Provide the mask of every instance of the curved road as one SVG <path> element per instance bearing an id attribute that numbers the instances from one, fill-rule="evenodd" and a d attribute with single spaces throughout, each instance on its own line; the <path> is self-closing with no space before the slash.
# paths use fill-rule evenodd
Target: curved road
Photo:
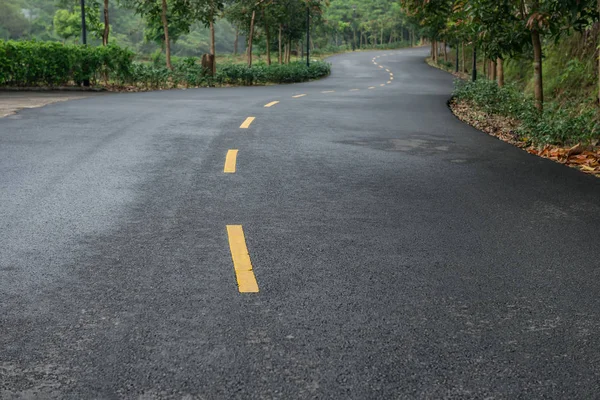
<path id="1" fill-rule="evenodd" d="M 600 388 L 600 272 L 598 240 L 600 217 L 600 181 L 552 162 L 535 157 L 460 123 L 445 106 L 452 89 L 452 76 L 424 65 L 425 49 L 357 53 L 332 57 L 332 77 L 305 84 L 251 88 L 208 89 L 107 95 L 30 110 L 0 120 L 0 398 L 127 399 L 332 398 L 596 398 Z"/>

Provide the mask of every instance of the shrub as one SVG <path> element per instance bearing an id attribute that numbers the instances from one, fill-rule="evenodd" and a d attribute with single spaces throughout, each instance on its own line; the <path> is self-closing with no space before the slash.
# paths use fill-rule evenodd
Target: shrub
<path id="1" fill-rule="evenodd" d="M 547 102 L 543 112 L 539 112 L 534 105 L 534 100 L 524 94 L 514 85 L 507 85 L 501 88 L 493 80 L 481 79 L 474 82 L 456 81 L 454 96 L 457 100 L 463 100 L 489 114 L 495 114 L 514 118 L 522 122 L 518 132 L 521 136 L 527 138 L 538 144 L 547 144 L 570 145 L 577 143 L 587 143 L 600 138 L 600 126 L 596 110 L 591 108 L 560 107 L 557 103 Z"/>
<path id="2" fill-rule="evenodd" d="M 237 85 L 260 85 L 270 83 L 286 83 L 301 82 L 326 76 L 331 72 L 329 64 L 322 62 L 313 62 L 309 68 L 301 62 L 284 65 L 274 64 L 269 66 L 259 63 L 250 68 L 243 64 L 221 64 L 215 77 L 208 75 L 196 58 L 173 58 L 173 70 L 169 70 L 161 62 L 160 54 L 155 54 L 152 61 L 145 63 L 133 61 L 135 55 L 130 51 L 113 45 L 105 47 L 95 47 L 75 45 L 66 45 L 55 42 L 34 42 L 0 41 L 0 86 L 54 86 L 77 84 L 88 78 L 94 85 L 101 81 L 114 83 L 121 86 L 127 84 L 147 89 L 163 89 L 183 86 L 187 87 L 210 86 L 226 84 Z"/>
<path id="3" fill-rule="evenodd" d="M 110 78 L 122 81 L 129 75 L 134 54 L 128 50 L 113 45 L 105 47 L 93 47 L 73 45 L 65 45 L 57 42 L 13 41 L 0 41 L 0 85 L 9 86 L 38 86 L 42 85 L 55 86 L 81 82 L 85 79 L 96 81 L 101 78 L 106 79 Z"/>

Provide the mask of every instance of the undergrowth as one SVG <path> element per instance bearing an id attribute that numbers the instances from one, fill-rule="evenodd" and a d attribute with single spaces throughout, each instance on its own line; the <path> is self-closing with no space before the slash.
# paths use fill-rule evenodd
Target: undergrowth
<path id="1" fill-rule="evenodd" d="M 485 79 L 480 79 L 474 82 L 457 80 L 455 86 L 454 96 L 457 101 L 465 101 L 489 114 L 495 114 L 513 118 L 521 122 L 517 133 L 519 137 L 536 145 L 550 144 L 563 145 L 572 145 L 577 143 L 594 144 L 600 139 L 600 126 L 596 107 L 583 107 L 577 104 L 571 107 L 555 102 L 546 102 L 543 113 L 537 110 L 531 97 L 523 93 L 516 84 L 509 84 L 501 88 L 493 81 Z"/>

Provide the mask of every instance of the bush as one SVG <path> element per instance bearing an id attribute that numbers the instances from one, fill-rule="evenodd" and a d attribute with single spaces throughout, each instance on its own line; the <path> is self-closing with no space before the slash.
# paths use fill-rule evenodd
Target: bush
<path id="1" fill-rule="evenodd" d="M 85 79 L 95 82 L 101 78 L 106 80 L 110 78 L 120 81 L 126 80 L 129 75 L 134 54 L 128 50 L 113 45 L 105 47 L 93 47 L 73 45 L 65 45 L 57 42 L 13 41 L 0 41 L 0 85 L 7 86 L 39 86 L 43 85 L 52 86 L 66 85 L 72 83 L 78 83 Z"/>
<path id="2" fill-rule="evenodd" d="M 289 83 L 304 82 L 313 79 L 317 79 L 330 74 L 330 64 L 323 62 L 317 61 L 311 63 L 310 68 L 301 62 L 279 65 L 281 64 L 273 64 L 269 66 L 265 64 L 257 64 L 250 68 L 245 65 L 237 64 L 227 64 L 220 66 L 214 79 L 215 83 L 220 84 L 259 85 L 270 83 Z"/>
<path id="3" fill-rule="evenodd" d="M 293 63 L 285 65 L 274 64 L 269 66 L 260 63 L 251 68 L 243 64 L 221 64 L 215 77 L 208 75 L 196 58 L 173 58 L 173 71 L 166 68 L 159 53 L 154 54 L 152 61 L 147 63 L 133 62 L 134 54 L 130 51 L 113 45 L 105 47 L 95 47 L 75 45 L 66 45 L 55 42 L 34 42 L 0 41 L 0 86 L 57 86 L 77 84 L 88 78 L 94 85 L 102 80 L 105 84 L 112 83 L 118 86 L 131 85 L 147 89 L 165 89 L 183 86 L 188 87 L 210 86 L 226 84 L 237 85 L 259 85 L 271 83 L 285 83 L 302 82 L 322 77 L 331 73 L 329 64 L 322 62 L 313 62 L 309 68 L 304 63 Z"/>
<path id="4" fill-rule="evenodd" d="M 549 102 L 545 104 L 544 111 L 540 112 L 536 109 L 532 98 L 523 94 L 515 85 L 507 85 L 501 88 L 493 81 L 485 79 L 480 79 L 475 82 L 456 81 L 454 96 L 458 101 L 463 100 L 489 114 L 495 114 L 510 117 L 520 121 L 519 135 L 537 144 L 547 144 L 570 145 L 578 143 L 587 143 L 600 138 L 600 126 L 596 110 L 591 108 L 573 108 L 565 106 L 561 107 L 556 103 Z"/>

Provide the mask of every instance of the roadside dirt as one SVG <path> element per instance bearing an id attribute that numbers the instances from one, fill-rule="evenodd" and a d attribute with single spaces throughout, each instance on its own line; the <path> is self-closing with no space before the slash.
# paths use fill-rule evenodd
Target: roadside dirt
<path id="1" fill-rule="evenodd" d="M 600 178 L 600 147 L 596 144 L 580 144 L 570 147 L 552 145 L 536 146 L 531 144 L 529 140 L 518 137 L 517 132 L 520 122 L 512 118 L 485 113 L 474 106 L 465 102 L 458 102 L 453 98 L 449 103 L 449 107 L 458 119 L 488 134 L 522 149 L 534 155 L 552 160 L 556 162 L 579 170 L 583 172 Z M 469 79 L 468 74 L 450 72 L 433 62 L 430 57 L 425 60 L 431 66 L 449 73 L 460 79 Z"/>
<path id="2" fill-rule="evenodd" d="M 86 93 L 53 91 L 46 92 L 24 91 L 0 91 L 0 118 L 14 114 L 22 109 L 42 107 L 46 105 L 58 102 L 81 99 L 93 96 L 102 95 L 101 93 L 85 92 Z"/>

